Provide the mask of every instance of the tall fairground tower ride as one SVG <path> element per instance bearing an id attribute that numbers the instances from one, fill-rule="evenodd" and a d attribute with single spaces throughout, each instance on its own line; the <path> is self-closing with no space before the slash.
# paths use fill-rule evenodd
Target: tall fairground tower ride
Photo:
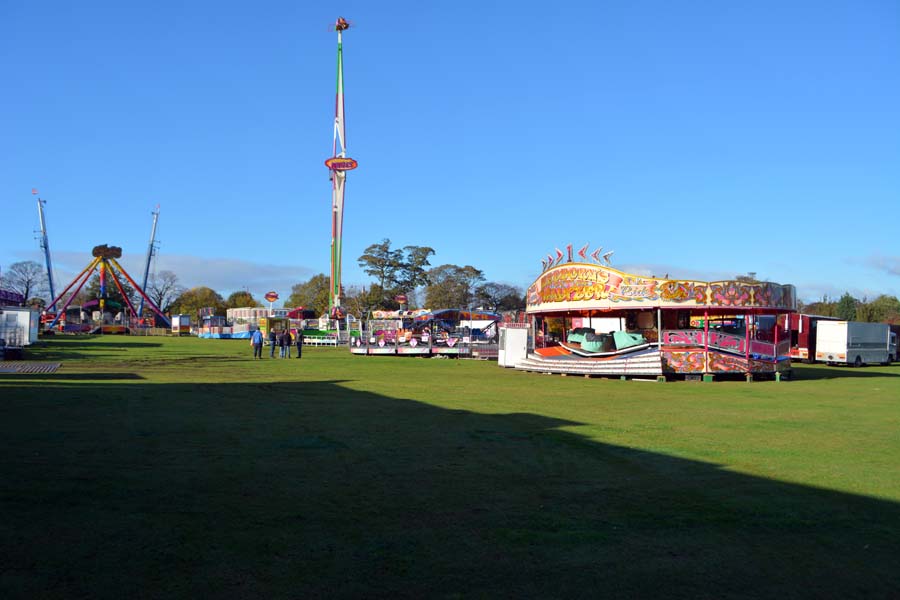
<path id="1" fill-rule="evenodd" d="M 344 199 L 347 172 L 356 168 L 359 164 L 353 159 L 348 157 L 346 153 L 342 43 L 342 34 L 351 26 L 343 17 L 339 17 L 333 26 L 338 36 L 337 53 L 337 84 L 335 108 L 333 151 L 332 156 L 325 161 L 325 165 L 329 168 L 332 185 L 332 227 L 331 250 L 331 269 L 329 299 L 329 314 L 336 319 L 344 315 L 341 306 L 341 280 L 342 234 Z"/>

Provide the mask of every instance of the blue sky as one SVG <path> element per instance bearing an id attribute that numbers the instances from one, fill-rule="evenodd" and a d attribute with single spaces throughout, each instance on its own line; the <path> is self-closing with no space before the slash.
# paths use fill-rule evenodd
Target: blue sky
<path id="1" fill-rule="evenodd" d="M 58 288 L 86 264 L 94 244 L 122 245 L 124 266 L 134 274 L 141 272 L 155 205 L 160 205 L 158 270 L 173 269 L 185 285 L 209 285 L 224 294 L 245 287 L 258 296 L 273 288 L 286 298 L 292 284 L 329 270 L 331 188 L 323 161 L 331 154 L 336 38 L 329 26 L 340 14 L 354 23 L 344 40 L 348 153 L 361 164 L 348 178 L 344 232 L 344 285 L 368 283 L 355 261 L 367 246 L 388 237 L 396 245 L 430 245 L 438 251 L 431 264 L 472 264 L 491 280 L 527 287 L 540 272 L 540 258 L 568 244 L 613 249 L 612 265 L 631 272 L 717 280 L 748 272 L 779 283 L 793 283 L 805 301 L 849 291 L 858 297 L 900 293 L 899 197 L 900 182 L 900 4 L 892 1 L 623 2 L 336 2 L 332 3 L 203 1 L 143 3 L 0 0 L 0 264 L 42 257 L 34 235 L 39 220 L 32 187 L 44 198 Z"/>

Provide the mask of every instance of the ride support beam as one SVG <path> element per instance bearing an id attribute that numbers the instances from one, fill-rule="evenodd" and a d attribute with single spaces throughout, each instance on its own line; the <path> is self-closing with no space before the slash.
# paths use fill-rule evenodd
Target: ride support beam
<path id="1" fill-rule="evenodd" d="M 125 292 L 113 268 L 109 268 L 110 274 L 116 286 L 123 298 L 132 315 L 136 318 L 139 318 L 136 312 L 132 303 Z"/>
<path id="2" fill-rule="evenodd" d="M 49 306 L 55 305 L 72 287 L 84 274 L 86 272 L 95 268 L 97 263 L 101 258 L 97 257 L 92 260 L 84 270 L 75 277 L 62 293 L 61 293 L 55 298 L 53 300 Z M 77 290 L 73 295 L 77 294 Z"/>
<path id="3" fill-rule="evenodd" d="M 171 326 L 171 322 L 162 312 L 143 290 L 136 283 L 114 258 L 108 258 L 111 262 L 122 274 L 126 279 L 142 296 L 147 302 L 153 311 L 169 326 Z"/>
<path id="4" fill-rule="evenodd" d="M 84 270 L 82 274 L 86 273 L 84 278 L 66 302 L 61 310 L 57 312 L 56 316 L 46 329 L 52 330 L 66 310 L 80 291 L 83 286 L 90 278 L 96 268 L 97 262 L 101 259 L 97 258 L 91 263 L 93 266 L 90 271 Z M 77 278 L 73 280 L 73 284 L 79 279 Z"/>

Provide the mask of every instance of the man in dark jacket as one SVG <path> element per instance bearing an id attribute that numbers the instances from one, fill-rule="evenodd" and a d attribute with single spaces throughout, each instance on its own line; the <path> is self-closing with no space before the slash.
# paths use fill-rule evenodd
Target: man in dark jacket
<path id="1" fill-rule="evenodd" d="M 298 328 L 296 334 L 295 338 L 296 346 L 296 358 L 300 359 L 302 356 L 302 349 L 304 338 L 303 328 Z"/>
<path id="2" fill-rule="evenodd" d="M 291 358 L 292 336 L 290 332 L 290 329 L 286 329 L 284 333 L 284 346 L 282 349 L 282 358 Z"/>
<path id="3" fill-rule="evenodd" d="M 268 339 L 270 346 L 270 358 L 274 358 L 274 354 L 276 345 L 276 332 L 274 329 L 270 329 L 268 335 Z"/>

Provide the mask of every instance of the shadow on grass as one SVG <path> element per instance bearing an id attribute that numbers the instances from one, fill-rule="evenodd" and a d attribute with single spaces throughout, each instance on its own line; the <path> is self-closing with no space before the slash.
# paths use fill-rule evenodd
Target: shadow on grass
<path id="1" fill-rule="evenodd" d="M 896 503 L 739 474 L 715 465 L 593 441 L 562 429 L 580 424 L 533 414 L 483 414 L 346 389 L 341 382 L 242 384 L 98 384 L 87 389 L 56 387 L 51 379 L 42 385 L 47 401 L 34 397 L 33 388 L 6 389 L 0 409 L 0 439 L 4 440 L 0 502 L 2 519 L 0 588 L 6 597 L 437 597 L 814 597 L 818 598 L 891 597 L 900 589 L 900 507 Z"/>
<path id="2" fill-rule="evenodd" d="M 59 347 L 61 351 L 67 351 L 71 349 L 83 349 L 87 348 L 95 350 L 101 347 L 113 349 L 146 348 L 159 347 L 164 344 L 157 342 L 142 342 L 128 341 L 135 338 L 119 336 L 98 336 L 88 337 L 80 336 L 74 339 L 61 336 L 55 336 L 50 338 L 41 338 L 40 342 L 48 342 L 59 343 Z"/>
<path id="3" fill-rule="evenodd" d="M 40 376 L 49 382 L 58 381 L 87 381 L 96 380 L 100 381 L 109 380 L 144 380 L 144 377 L 136 373 L 101 372 L 89 373 L 71 373 L 58 372 Z"/>
<path id="4" fill-rule="evenodd" d="M 900 377 L 900 371 L 888 366 L 871 365 L 858 368 L 850 366 L 830 366 L 817 364 L 811 365 L 799 365 L 795 364 L 791 366 L 793 371 L 792 378 L 796 380 L 818 380 L 844 378 L 869 378 Z"/>

